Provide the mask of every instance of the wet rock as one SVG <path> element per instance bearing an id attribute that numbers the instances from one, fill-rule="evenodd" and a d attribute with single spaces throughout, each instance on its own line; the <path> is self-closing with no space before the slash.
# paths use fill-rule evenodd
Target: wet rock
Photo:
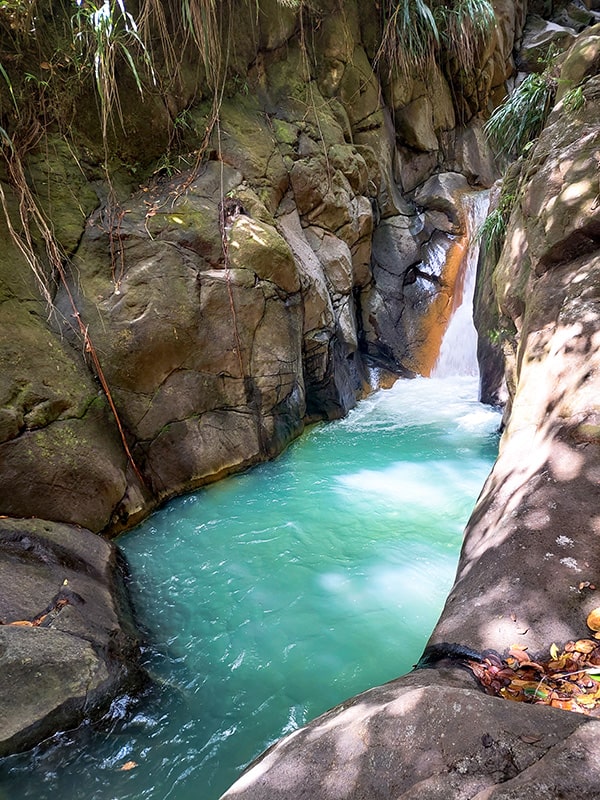
<path id="1" fill-rule="evenodd" d="M 469 191 L 469 185 L 463 174 L 447 172 L 435 175 L 426 181 L 415 193 L 415 202 L 420 207 L 444 213 L 451 224 L 456 227 L 455 233 L 464 232 L 465 227 L 464 218 L 464 211 L 461 200 L 465 192 Z"/>
<path id="2" fill-rule="evenodd" d="M 97 717 L 105 711 L 116 694 L 137 688 L 141 676 L 137 662 L 138 652 L 128 602 L 123 590 L 123 570 L 115 547 L 85 529 L 38 520 L 1 519 L 0 525 L 0 668 L 3 678 L 0 688 L 0 755 L 27 749 L 58 730 L 77 726 L 85 719 Z"/>

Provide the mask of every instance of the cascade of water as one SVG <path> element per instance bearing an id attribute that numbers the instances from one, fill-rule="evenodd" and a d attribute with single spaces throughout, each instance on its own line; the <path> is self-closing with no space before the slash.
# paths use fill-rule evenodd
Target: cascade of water
<path id="1" fill-rule="evenodd" d="M 472 313 L 479 251 L 479 243 L 475 234 L 485 217 L 489 204 L 489 191 L 481 191 L 465 196 L 468 233 L 470 242 L 464 266 L 464 281 L 461 302 L 452 315 L 442 341 L 440 352 L 432 373 L 433 377 L 443 377 L 465 375 L 478 376 L 479 372 L 477 360 L 477 333 L 474 326 Z"/>

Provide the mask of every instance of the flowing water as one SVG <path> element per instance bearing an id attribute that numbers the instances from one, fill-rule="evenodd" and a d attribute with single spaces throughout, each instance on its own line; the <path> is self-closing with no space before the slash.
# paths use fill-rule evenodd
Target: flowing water
<path id="1" fill-rule="evenodd" d="M 147 636 L 143 659 L 154 683 L 142 699 L 120 698 L 105 723 L 58 736 L 32 753 L 4 760 L 0 779 L 1 800 L 80 800 L 214 800 L 235 780 L 241 768 L 277 738 L 352 695 L 404 673 L 416 662 L 438 617 L 454 575 L 463 529 L 496 453 L 498 414 L 477 402 L 477 377 L 466 376 L 398 381 L 391 390 L 376 392 L 341 421 L 314 426 L 277 460 L 170 503 L 118 542 L 132 565 L 134 601 Z"/>
<path id="2" fill-rule="evenodd" d="M 466 195 L 466 201 L 468 234 L 472 242 L 467 251 L 464 268 L 464 276 L 460 303 L 452 315 L 442 341 L 437 362 L 432 372 L 433 377 L 444 377 L 462 375 L 479 375 L 477 360 L 477 334 L 473 321 L 473 303 L 476 285 L 477 265 L 479 250 L 476 233 L 485 219 L 489 206 L 489 190 Z"/>

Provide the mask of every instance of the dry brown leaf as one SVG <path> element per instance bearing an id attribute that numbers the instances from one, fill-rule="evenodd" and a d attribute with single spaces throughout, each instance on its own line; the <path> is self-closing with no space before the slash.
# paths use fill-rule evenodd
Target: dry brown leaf
<path id="1" fill-rule="evenodd" d="M 592 652 L 597 646 L 595 641 L 588 639 L 581 639 L 575 642 L 575 650 L 580 653 L 587 654 Z"/>
<path id="2" fill-rule="evenodd" d="M 513 645 L 510 649 L 509 654 L 520 664 L 524 662 L 528 662 L 529 658 L 523 649 L 518 648 Z"/>
<path id="3" fill-rule="evenodd" d="M 589 613 L 586 621 L 589 628 L 594 631 L 600 631 L 600 607 L 597 607 Z"/>

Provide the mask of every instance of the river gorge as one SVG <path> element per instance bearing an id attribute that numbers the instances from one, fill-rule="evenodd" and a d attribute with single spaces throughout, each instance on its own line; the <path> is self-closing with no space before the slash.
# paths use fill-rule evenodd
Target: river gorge
<path id="1" fill-rule="evenodd" d="M 595 688 L 600 547 L 600 258 L 600 8 L 596 0 L 169 0 L 9 1 L 0 3 L 0 713 L 0 791 L 8 797 L 218 797 L 234 800 L 509 800 L 524 797 L 598 796 L 600 691 Z M 435 363 L 449 318 L 472 293 L 475 323 L 440 347 L 447 368 Z M 483 245 L 472 283 L 458 269 L 471 240 Z M 469 220 L 473 196 L 490 203 L 483 225 Z"/>
<path id="2" fill-rule="evenodd" d="M 143 661 L 155 686 L 140 700 L 121 698 L 101 728 L 62 734 L 30 754 L 5 760 L 0 780 L 0 797 L 49 800 L 59 793 L 73 800 L 197 799 L 216 800 L 246 764 L 277 739 L 354 694 L 412 670 L 440 613 L 454 575 L 463 528 L 496 454 L 499 414 L 477 402 L 477 376 L 403 380 L 361 402 L 344 420 L 314 426 L 275 461 L 172 502 L 118 542 L 131 564 L 133 597 L 146 638 Z"/>

